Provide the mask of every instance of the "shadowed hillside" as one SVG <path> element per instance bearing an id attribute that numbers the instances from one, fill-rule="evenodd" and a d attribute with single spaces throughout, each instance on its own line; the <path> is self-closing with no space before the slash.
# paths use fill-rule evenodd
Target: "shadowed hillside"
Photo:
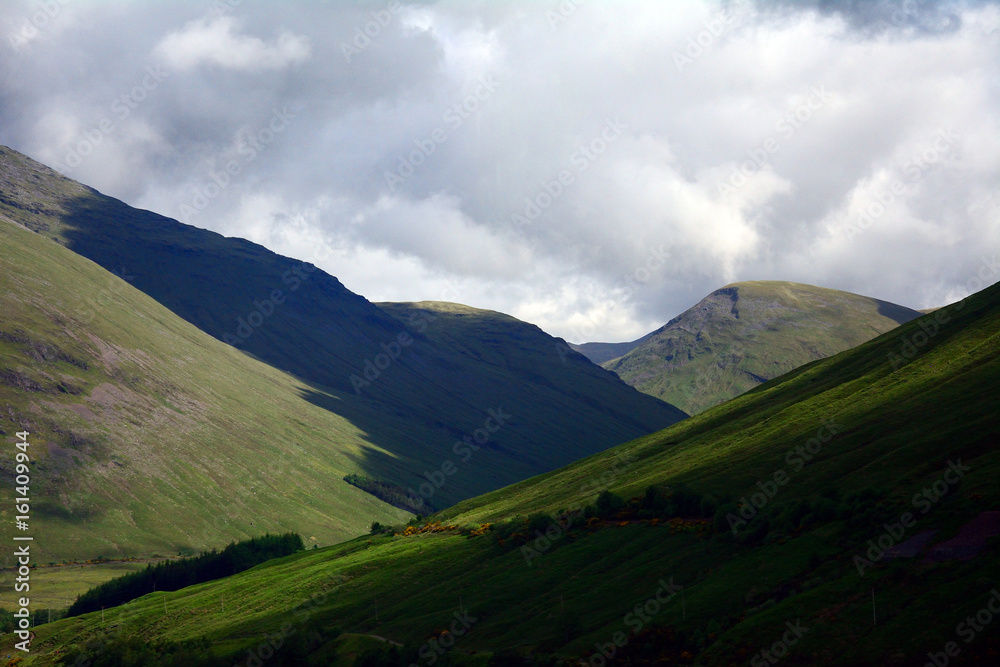
<path id="1" fill-rule="evenodd" d="M 137 210 L 68 179 L 10 149 L 0 148 L 0 213 L 116 274 L 95 280 L 113 287 L 91 289 L 74 300 L 73 316 L 88 322 L 115 318 L 109 307 L 124 281 L 147 294 L 206 333 L 300 379 L 300 397 L 347 420 L 368 443 L 351 471 L 407 489 L 424 490 L 429 509 L 446 507 L 456 501 L 547 470 L 672 423 L 686 416 L 680 410 L 636 391 L 575 353 L 564 354 L 565 344 L 537 330 L 529 345 L 506 344 L 502 363 L 486 362 L 426 333 L 434 325 L 432 313 L 418 314 L 400 321 L 344 287 L 338 280 L 310 264 L 280 256 L 246 240 L 229 238 L 145 211 Z M 69 287 L 55 281 L 48 288 L 55 296 Z M 499 411 L 508 416 L 499 427 L 490 415 Z M 462 443 L 478 434 L 475 451 Z M 520 353 L 532 357 L 531 365 L 517 360 Z M 458 466 L 442 478 L 442 467 Z M 132 324 L 119 323 L 127 332 Z"/>

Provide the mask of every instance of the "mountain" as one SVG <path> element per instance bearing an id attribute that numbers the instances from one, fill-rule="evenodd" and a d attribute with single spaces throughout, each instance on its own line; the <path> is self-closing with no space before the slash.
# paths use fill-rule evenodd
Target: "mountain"
<path id="1" fill-rule="evenodd" d="M 226 237 L 128 206 L 75 182 L 10 149 L 0 147 L 0 214 L 32 231 L 54 248 L 60 244 L 114 274 L 92 275 L 89 288 L 84 291 L 69 278 L 40 285 L 35 300 L 58 299 L 76 293 L 76 315 L 116 328 L 131 349 L 144 350 L 145 340 L 132 332 L 136 322 L 115 320 L 128 314 L 110 310 L 118 292 L 130 284 L 208 335 L 297 378 L 297 398 L 343 419 L 364 443 L 345 474 L 357 473 L 364 489 L 390 489 L 381 497 L 419 496 L 424 513 L 559 466 L 682 419 L 687 415 L 674 407 L 639 392 L 534 327 L 527 338 L 504 345 L 499 358 L 484 359 L 460 345 L 442 341 L 431 311 L 401 321 L 346 288 L 336 279 L 311 264 L 280 256 L 248 241 Z M 39 249 L 35 262 L 76 265 L 68 254 L 45 255 Z M 30 390 L 11 379 L 5 389 L 24 403 Z M 239 410 L 207 411 L 204 416 L 225 424 Z M 34 334 L 31 310 L 22 303 L 25 336 Z M 117 448 L 114 426 L 101 422 L 111 452 Z M 248 474 L 274 464 L 266 459 L 251 459 Z M 8 278 L 16 281 L 16 264 L 8 265 Z M 230 368 L 234 386 L 240 386 L 239 373 Z M 179 352 L 174 363 L 182 363 L 186 355 Z M 292 410 L 282 422 L 296 419 Z"/>
<path id="2" fill-rule="evenodd" d="M 917 311 L 880 300 L 841 291 L 788 282 L 758 281 L 731 284 L 718 290 L 643 339 L 639 345 L 618 358 L 602 363 L 628 384 L 695 414 L 804 364 L 846 350 L 920 316 Z"/>
<path id="3" fill-rule="evenodd" d="M 648 339 L 653 334 L 651 333 L 634 341 L 621 343 L 590 342 L 579 344 L 569 344 L 572 349 L 584 355 L 594 363 L 600 365 L 623 356 L 637 347 Z"/>
<path id="4" fill-rule="evenodd" d="M 591 363 L 586 363 L 567 349 L 562 341 L 557 341 L 533 324 L 523 322 L 506 314 L 445 302 L 422 302 L 418 303 L 379 303 L 379 307 L 401 322 L 420 321 L 427 322 L 426 336 L 441 348 L 452 350 L 495 370 L 499 383 L 508 374 L 527 379 L 554 394 L 522 397 L 541 420 L 557 422 L 565 411 L 574 410 L 574 403 L 585 403 L 594 411 L 611 415 L 617 422 L 628 423 L 633 421 L 630 413 L 638 396 L 622 391 L 620 381 L 613 373 Z M 586 439 L 590 424 L 582 423 L 578 429 L 569 434 L 571 438 Z M 551 364 L 553 348 L 560 346 L 566 363 Z M 573 368 L 575 372 L 567 372 L 566 366 Z"/>
<path id="5" fill-rule="evenodd" d="M 374 446 L 359 428 L 309 398 L 327 390 L 265 364 L 205 334 L 141 292 L 90 261 L 0 215 L 0 433 L 7 444 L 16 442 L 14 433 L 29 430 L 33 562 L 42 564 L 54 561 L 193 552 L 265 532 L 300 531 L 309 544 L 330 544 L 365 532 L 372 521 L 391 521 L 410 516 L 344 482 L 343 477 L 363 467 Z M 14 454 L 0 458 L 2 477 L 14 479 Z M 13 486 L 7 485 L 0 494 L 12 503 Z"/>
<path id="6" fill-rule="evenodd" d="M 554 471 L 469 500 L 403 530 L 285 557 L 238 575 L 171 593 L 150 595 L 121 607 L 35 627 L 37 638 L 23 664 L 46 664 L 58 650 L 67 662 L 100 648 L 109 659 L 132 646 L 198 640 L 200 658 L 244 665 L 267 653 L 268 665 L 319 665 L 366 655 L 363 664 L 395 664 L 448 655 L 449 664 L 522 663 L 520 656 L 600 664 L 599 652 L 632 664 L 771 664 L 836 665 L 922 665 L 932 655 L 961 652 L 959 664 L 994 665 L 1000 637 L 975 618 L 1000 592 L 1000 284 L 827 359 L 815 361 L 676 425 Z M 179 655 L 184 646 L 160 644 L 160 651 Z M 568 513 L 589 504 L 591 519 Z"/>

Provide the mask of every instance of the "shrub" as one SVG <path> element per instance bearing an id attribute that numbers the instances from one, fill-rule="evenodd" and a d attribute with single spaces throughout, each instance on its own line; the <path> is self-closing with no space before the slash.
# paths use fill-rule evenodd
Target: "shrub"
<path id="1" fill-rule="evenodd" d="M 624 505 L 623 499 L 619 496 L 608 490 L 604 490 L 598 496 L 595 504 L 596 506 L 597 516 L 604 518 L 609 518 L 618 512 Z"/>

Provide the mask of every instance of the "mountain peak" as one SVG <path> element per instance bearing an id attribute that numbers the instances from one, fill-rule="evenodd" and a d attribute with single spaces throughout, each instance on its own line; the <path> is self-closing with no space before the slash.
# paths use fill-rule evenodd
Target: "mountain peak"
<path id="1" fill-rule="evenodd" d="M 810 361 L 827 357 L 868 340 L 920 315 L 917 311 L 884 301 L 839 290 L 786 281 L 749 281 L 730 284 L 716 290 L 645 338 L 643 342 L 618 358 L 602 364 L 639 389 L 670 402 L 693 414 L 741 393 Z"/>

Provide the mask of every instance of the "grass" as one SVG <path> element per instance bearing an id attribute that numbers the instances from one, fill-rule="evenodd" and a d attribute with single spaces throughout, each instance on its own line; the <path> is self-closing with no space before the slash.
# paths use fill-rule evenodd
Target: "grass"
<path id="1" fill-rule="evenodd" d="M 22 427 L 31 431 L 33 559 L 38 562 L 197 552 L 235 539 L 296 527 L 311 544 L 330 544 L 365 532 L 370 521 L 394 522 L 408 515 L 341 481 L 361 464 L 373 446 L 362 432 L 345 419 L 304 399 L 305 394 L 323 389 L 254 360 L 185 323 L 149 297 L 51 241 L 5 221 L 0 221 L 0 306 L 5 315 L 0 343 L 1 366 L 17 377 L 0 384 L 0 426 L 6 439 Z M 87 310 L 95 292 L 110 282 L 114 287 L 97 311 Z M 11 457 L 0 460 L 5 476 L 13 475 Z M 14 489 L 7 485 L 0 493 L 9 504 Z"/>
<path id="2" fill-rule="evenodd" d="M 631 385 L 695 414 L 736 396 L 811 361 L 824 358 L 856 346 L 921 315 L 916 311 L 872 298 L 841 291 L 788 282 L 760 281 L 733 284 L 716 291 L 688 310 L 642 340 L 638 345 L 618 358 L 601 363 Z"/>
<path id="3" fill-rule="evenodd" d="M 628 498 L 651 484 L 686 485 L 725 504 L 753 492 L 778 469 L 790 477 L 763 509 L 766 531 L 756 539 L 721 528 L 703 537 L 641 522 L 577 530 L 556 539 L 528 564 L 520 549 L 496 545 L 489 535 L 468 537 L 452 532 L 370 537 L 277 560 L 231 578 L 161 596 L 145 598 L 116 611 L 124 620 L 102 630 L 94 614 L 39 627 L 33 663 L 112 629 L 154 640 L 206 636 L 220 654 L 250 644 L 290 619 L 418 646 L 462 609 L 477 618 L 474 628 L 454 649 L 461 654 L 509 649 L 570 659 L 585 657 L 620 631 L 629 639 L 630 659 L 669 659 L 681 664 L 744 664 L 782 635 L 790 621 L 810 628 L 782 663 L 820 665 L 911 664 L 956 638 L 956 624 L 982 607 L 1000 581 L 999 539 L 994 538 L 985 552 L 969 561 L 928 562 L 919 558 L 880 562 L 860 576 L 853 560 L 903 510 L 915 511 L 912 496 L 941 477 L 949 462 L 960 460 L 970 468 L 958 487 L 919 518 L 914 531 L 938 529 L 936 541 L 949 538 L 981 511 L 1000 509 L 1000 412 L 996 385 L 1000 376 L 1000 286 L 994 286 L 944 311 L 949 320 L 933 337 L 918 336 L 931 320 L 908 323 L 857 348 L 808 365 L 672 427 L 555 471 L 459 504 L 432 518 L 459 526 L 514 519 L 590 501 L 605 486 Z M 813 437 L 826 420 L 838 428 L 808 465 L 793 471 L 785 455 Z M 850 511 L 822 519 L 817 513 L 788 522 L 787 516 L 807 499 L 815 509 L 827 498 L 854 498 Z M 671 577 L 685 592 L 658 607 L 635 634 L 635 606 L 646 604 Z M 1000 645 L 995 634 L 984 633 L 962 651 L 971 664 L 988 664 Z M 907 364 L 891 363 L 907 341 L 923 341 Z"/>
<path id="4" fill-rule="evenodd" d="M 142 559 L 131 561 L 120 561 L 93 563 L 79 563 L 44 566 L 33 569 L 31 579 L 33 590 L 30 597 L 33 609 L 66 609 L 80 594 L 113 578 L 145 568 L 149 562 L 155 563 L 163 559 Z M 13 589 L 13 573 L 4 572 L 10 590 L 5 589 L 0 597 L 0 607 L 14 611 L 17 595 Z"/>

